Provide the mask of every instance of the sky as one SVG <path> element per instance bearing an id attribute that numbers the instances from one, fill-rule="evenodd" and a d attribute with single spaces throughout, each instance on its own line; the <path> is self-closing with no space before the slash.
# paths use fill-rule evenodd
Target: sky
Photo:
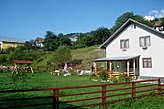
<path id="1" fill-rule="evenodd" d="M 51 31 L 57 34 L 62 33 L 64 34 L 80 32 L 82 33 L 89 32 L 103 26 L 104 27 L 110 28 L 115 25 L 115 20 L 121 15 L 126 12 L 132 12 L 138 15 L 145 16 L 150 19 L 164 17 L 164 0 L 0 0 L 0 36 L 10 37 L 23 40 L 29 40 L 34 39 L 37 37 L 44 37 L 47 31 Z"/>

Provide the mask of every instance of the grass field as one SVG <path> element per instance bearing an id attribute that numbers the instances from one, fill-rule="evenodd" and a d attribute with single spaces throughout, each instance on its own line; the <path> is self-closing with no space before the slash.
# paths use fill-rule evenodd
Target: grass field
<path id="1" fill-rule="evenodd" d="M 64 77 L 63 75 L 59 76 L 54 76 L 49 72 L 47 72 L 28 74 L 23 78 L 25 79 L 21 79 L 18 81 L 16 81 L 12 79 L 12 74 L 8 72 L 1 72 L 0 75 L 0 90 L 22 89 L 42 88 L 58 87 L 62 87 L 81 86 L 92 85 L 101 84 L 105 84 L 101 82 L 94 82 L 90 80 L 90 76 L 85 75 L 83 76 L 72 75 L 70 76 Z M 125 101 L 114 103 L 109 104 L 108 107 L 108 108 L 117 109 L 164 109 L 164 97 L 162 96 L 158 96 L 154 97 L 147 97 L 130 101 Z M 12 98 L 21 96 L 26 97 L 43 96 L 50 95 L 53 93 L 49 91 L 45 92 L 46 91 L 40 91 L 42 92 L 28 93 L 22 93 L 16 94 L 18 93 L 12 94 L 0 94 L 0 99 L 5 98 Z M 92 91 L 99 90 L 94 88 L 93 89 L 77 90 L 62 91 L 60 92 L 61 94 L 64 93 L 64 94 L 77 92 Z M 46 100 L 42 100 L 38 101 L 34 100 L 32 103 L 36 102 L 37 103 L 52 101 L 48 99 Z M 64 99 L 64 98 L 60 100 L 62 100 L 79 99 L 76 97 L 71 97 Z M 102 106 L 98 106 L 94 107 L 90 107 L 90 109 L 100 109 L 101 107 Z M 78 103 L 71 103 L 68 105 L 73 105 L 75 106 L 80 104 Z M 43 108 L 43 109 L 47 108 L 47 109 L 52 107 L 50 106 L 46 106 L 48 107 L 37 107 L 39 108 Z M 98 94 L 96 95 L 96 94 L 88 97 L 92 97 L 98 96 Z M 0 102 L 0 107 L 5 104 L 7 103 L 1 103 Z M 25 102 L 21 101 L 20 100 L 19 104 L 25 103 Z M 93 102 L 100 102 L 97 100 L 93 100 L 95 101 L 90 101 Z M 82 96 L 83 98 L 87 98 L 88 96 Z M 14 103 L 8 102 L 8 104 L 12 104 L 11 105 Z M 64 106 L 69 104 L 65 104 L 61 106 Z M 30 104 L 31 102 L 26 102 L 27 103 Z M 107 84 L 108 82 L 104 83 Z M 86 102 L 82 103 L 85 104 L 85 103 Z"/>

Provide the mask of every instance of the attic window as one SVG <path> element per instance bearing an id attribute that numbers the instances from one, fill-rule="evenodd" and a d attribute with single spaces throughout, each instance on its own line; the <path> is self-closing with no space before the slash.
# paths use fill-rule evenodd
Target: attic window
<path id="1" fill-rule="evenodd" d="M 160 28 L 159 26 L 159 31 L 163 31 L 164 29 L 164 27 L 162 25 Z"/>
<path id="2" fill-rule="evenodd" d="M 134 29 L 136 29 L 136 25 L 134 23 Z"/>
<path id="3" fill-rule="evenodd" d="M 136 25 L 134 24 L 132 24 L 131 27 L 132 29 L 136 29 Z"/>

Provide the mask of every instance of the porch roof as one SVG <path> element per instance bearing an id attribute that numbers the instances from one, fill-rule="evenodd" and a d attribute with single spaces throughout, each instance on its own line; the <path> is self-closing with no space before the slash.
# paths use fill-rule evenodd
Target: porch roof
<path id="1" fill-rule="evenodd" d="M 92 61 L 96 62 L 107 61 L 119 61 L 128 60 L 139 57 L 141 55 L 136 55 L 138 56 L 125 56 L 115 57 L 111 57 L 103 58 L 95 59 Z"/>

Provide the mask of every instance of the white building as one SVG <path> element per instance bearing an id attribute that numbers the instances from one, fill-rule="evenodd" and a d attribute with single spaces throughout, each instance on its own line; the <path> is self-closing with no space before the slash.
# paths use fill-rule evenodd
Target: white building
<path id="1" fill-rule="evenodd" d="M 106 58 L 95 59 L 94 61 L 97 62 L 103 61 L 107 62 L 107 70 L 110 72 L 126 72 L 135 76 L 140 79 L 150 78 L 163 77 L 164 77 L 164 69 L 163 71 L 164 65 L 164 51 L 163 53 L 164 47 L 164 33 L 161 32 L 163 31 L 157 31 L 157 30 L 140 23 L 132 19 L 128 19 L 119 29 L 104 42 L 101 46 L 101 48 L 105 48 L 106 50 Z"/>

